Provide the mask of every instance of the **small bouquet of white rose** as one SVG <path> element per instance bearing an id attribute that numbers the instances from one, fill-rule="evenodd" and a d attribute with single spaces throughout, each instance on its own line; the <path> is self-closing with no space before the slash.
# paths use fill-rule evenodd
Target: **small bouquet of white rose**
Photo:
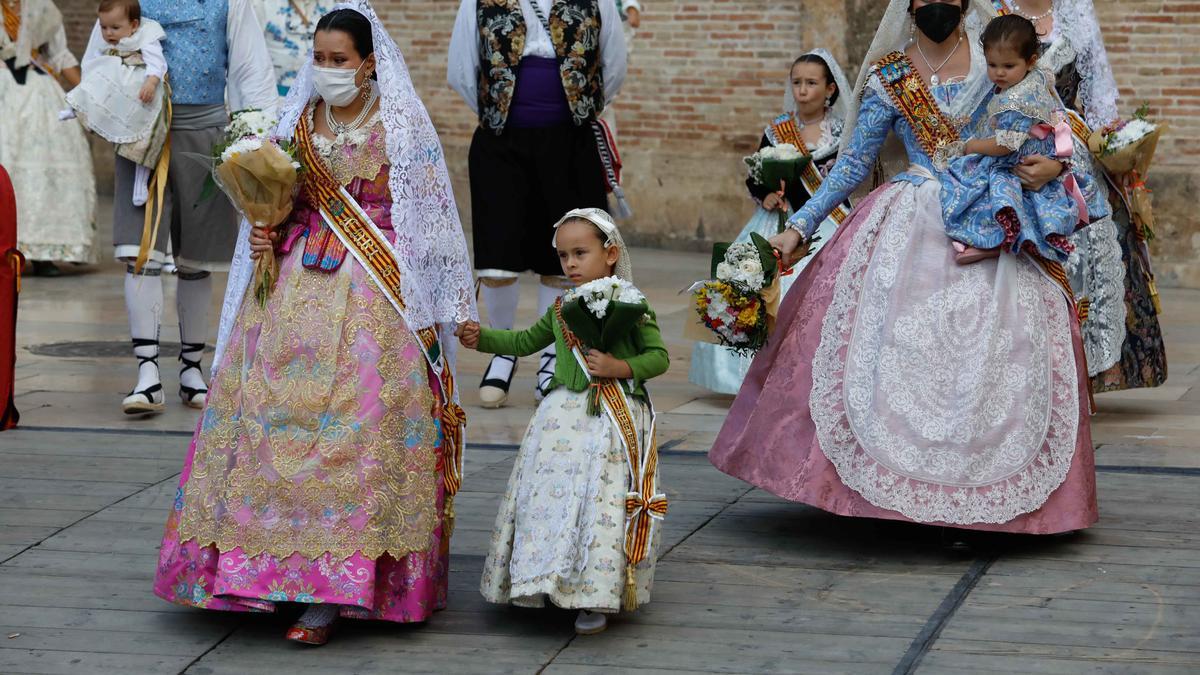
<path id="1" fill-rule="evenodd" d="M 221 141 L 212 149 L 213 175 L 216 183 L 248 221 L 269 231 L 283 222 L 292 210 L 295 189 L 301 167 L 295 156 L 295 147 L 287 140 L 270 136 L 276 122 L 259 110 L 246 110 L 234 113 Z M 277 263 L 272 252 L 267 251 L 255 263 L 255 296 L 261 306 L 265 304 L 278 275 Z"/>
<path id="2" fill-rule="evenodd" d="M 794 145 L 784 143 L 774 146 L 766 147 L 743 159 L 748 168 L 750 178 L 754 183 L 773 191 L 777 189 L 781 192 L 785 192 L 789 183 L 800 179 L 801 172 L 811 160 L 811 155 L 802 154 Z M 787 215 L 782 209 L 779 214 L 778 232 L 782 232 L 785 226 Z"/>
<path id="3" fill-rule="evenodd" d="M 1122 190 L 1130 208 L 1130 214 L 1138 228 L 1139 235 L 1144 240 L 1152 239 L 1155 222 L 1152 204 L 1152 195 L 1145 182 L 1157 148 L 1158 141 L 1165 128 L 1164 124 L 1152 122 L 1148 119 L 1148 105 L 1142 105 L 1131 119 L 1118 121 L 1094 132 L 1088 140 L 1089 147 Z"/>
<path id="4" fill-rule="evenodd" d="M 566 292 L 562 300 L 562 317 L 567 326 L 586 348 L 597 349 L 604 352 L 611 352 L 615 344 L 643 322 L 649 310 L 646 297 L 631 283 L 614 275 L 583 284 Z M 601 414 L 600 388 L 592 386 L 588 400 L 588 413 L 597 416 Z"/>

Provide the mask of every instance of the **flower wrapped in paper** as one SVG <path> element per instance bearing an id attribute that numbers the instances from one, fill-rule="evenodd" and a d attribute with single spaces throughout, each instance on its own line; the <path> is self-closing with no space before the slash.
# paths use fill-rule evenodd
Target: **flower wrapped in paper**
<path id="1" fill-rule="evenodd" d="M 1145 182 L 1157 148 L 1158 141 L 1167 126 L 1148 120 L 1148 108 L 1144 106 L 1130 119 L 1117 122 L 1093 132 L 1089 140 L 1089 147 L 1120 188 L 1142 240 L 1153 239 L 1154 221 L 1151 191 L 1147 188 Z"/>
<path id="2" fill-rule="evenodd" d="M 269 231 L 284 221 L 291 212 L 301 164 L 294 159 L 291 144 L 268 135 L 275 124 L 259 111 L 252 110 L 235 113 L 222 141 L 214 150 L 214 180 L 240 213 L 250 222 Z M 278 264 L 272 251 L 267 251 L 255 262 L 255 298 L 264 306 L 278 275 Z"/>
<path id="3" fill-rule="evenodd" d="M 585 348 L 610 352 L 617 341 L 626 336 L 644 321 L 649 308 L 645 296 L 629 282 L 616 276 L 610 276 L 580 285 L 564 294 L 561 309 L 562 318 L 570 330 L 583 344 Z M 602 411 L 598 388 L 603 382 L 595 381 L 588 399 L 588 413 L 598 417 Z"/>
<path id="4" fill-rule="evenodd" d="M 711 267 L 711 279 L 694 284 L 690 289 L 698 319 L 685 325 L 685 338 L 722 345 L 742 354 L 751 355 L 763 347 L 772 329 L 780 298 L 780 278 L 784 273 L 777 252 L 766 239 L 757 234 L 752 234 L 749 242 L 714 245 Z"/>
<path id="5" fill-rule="evenodd" d="M 766 147 L 743 159 L 748 168 L 750 178 L 759 185 L 771 189 L 778 187 L 780 193 L 786 192 L 787 185 L 793 181 L 800 180 L 802 171 L 812 160 L 811 155 L 805 154 L 792 144 L 784 143 L 778 145 Z M 782 232 L 785 226 L 787 214 L 780 210 L 778 231 Z"/>

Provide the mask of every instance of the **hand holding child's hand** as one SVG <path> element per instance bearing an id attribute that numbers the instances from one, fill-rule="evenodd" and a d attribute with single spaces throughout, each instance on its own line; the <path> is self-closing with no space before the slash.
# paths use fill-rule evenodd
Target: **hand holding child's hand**
<path id="1" fill-rule="evenodd" d="M 590 349 L 585 356 L 589 373 L 594 377 L 604 378 L 625 379 L 633 376 L 633 372 L 627 362 L 595 349 Z"/>
<path id="2" fill-rule="evenodd" d="M 459 325 L 454 334 L 460 339 L 461 345 L 469 349 L 477 349 L 481 332 L 480 323 L 473 321 L 468 321 Z"/>
<path id="3" fill-rule="evenodd" d="M 150 104 L 152 101 L 156 92 L 160 81 L 158 77 L 151 75 L 146 78 L 139 92 L 138 97 L 143 104 Z"/>

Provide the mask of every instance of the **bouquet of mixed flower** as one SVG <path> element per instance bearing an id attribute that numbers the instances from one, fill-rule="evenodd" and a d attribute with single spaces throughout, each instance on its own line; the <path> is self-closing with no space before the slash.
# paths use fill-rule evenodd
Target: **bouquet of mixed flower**
<path id="1" fill-rule="evenodd" d="M 811 160 L 811 155 L 802 154 L 794 145 L 784 143 L 779 145 L 766 147 L 743 159 L 748 168 L 750 179 L 757 184 L 772 190 L 778 185 L 780 193 L 785 191 L 787 184 L 800 178 L 801 172 Z M 785 226 L 787 214 L 781 210 L 779 216 L 779 231 L 782 232 Z"/>
<path id="2" fill-rule="evenodd" d="M 1142 105 L 1131 119 L 1117 121 L 1094 132 L 1088 142 L 1090 148 L 1107 171 L 1111 173 L 1121 187 L 1132 218 L 1138 226 L 1142 239 L 1149 239 L 1153 237 L 1154 220 L 1151 194 L 1144 184 L 1161 135 L 1166 125 L 1152 122 L 1148 119 L 1148 105 Z"/>
<path id="3" fill-rule="evenodd" d="M 583 344 L 586 349 L 597 349 L 607 353 L 611 352 L 616 343 L 644 321 L 649 310 L 645 296 L 631 283 L 614 275 L 583 284 L 566 292 L 563 297 L 561 310 L 563 320 L 571 331 Z M 600 388 L 594 385 L 590 391 L 588 401 L 588 413 L 597 416 L 601 414 Z"/>
<path id="4" fill-rule="evenodd" d="M 221 141 L 213 149 L 212 157 L 214 181 L 248 221 L 269 231 L 283 222 L 292 210 L 295 189 L 301 167 L 295 156 L 295 148 L 288 140 L 270 136 L 276 122 L 259 110 L 245 110 L 234 113 Z M 255 297 L 261 305 L 265 304 L 278 275 L 278 266 L 272 252 L 267 251 L 255 263 Z"/>
<path id="5" fill-rule="evenodd" d="M 718 244 L 714 246 L 711 274 L 713 278 L 693 285 L 691 290 L 699 320 L 697 326 L 708 329 L 708 333 L 694 329 L 688 331 L 689 337 L 723 345 L 743 355 L 752 355 L 763 346 L 773 325 L 775 310 L 779 301 L 781 268 L 776 252 L 766 239 L 756 234 L 751 234 L 751 241 L 732 244 Z"/>

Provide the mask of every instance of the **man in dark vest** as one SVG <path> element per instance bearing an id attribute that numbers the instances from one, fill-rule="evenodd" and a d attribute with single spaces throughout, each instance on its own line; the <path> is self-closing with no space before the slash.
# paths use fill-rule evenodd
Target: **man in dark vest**
<path id="1" fill-rule="evenodd" d="M 477 114 L 480 124 L 473 137 L 469 157 L 475 266 L 491 327 L 512 329 L 519 297 L 518 277 L 528 270 L 540 275 L 538 311 L 542 315 L 569 284 L 563 279 L 556 251 L 552 248 L 553 224 L 569 209 L 586 207 L 607 208 L 606 188 L 614 182 L 610 155 L 598 149 L 597 130 L 592 124 L 618 91 L 626 73 L 626 50 L 616 0 L 462 0 L 453 32 L 448 59 L 448 82 Z M 495 356 L 484 375 L 480 393 L 484 407 L 500 407 L 506 399 L 516 366 L 515 357 Z M 554 372 L 553 345 L 540 358 L 537 382 L 539 398 L 546 392 Z"/>

